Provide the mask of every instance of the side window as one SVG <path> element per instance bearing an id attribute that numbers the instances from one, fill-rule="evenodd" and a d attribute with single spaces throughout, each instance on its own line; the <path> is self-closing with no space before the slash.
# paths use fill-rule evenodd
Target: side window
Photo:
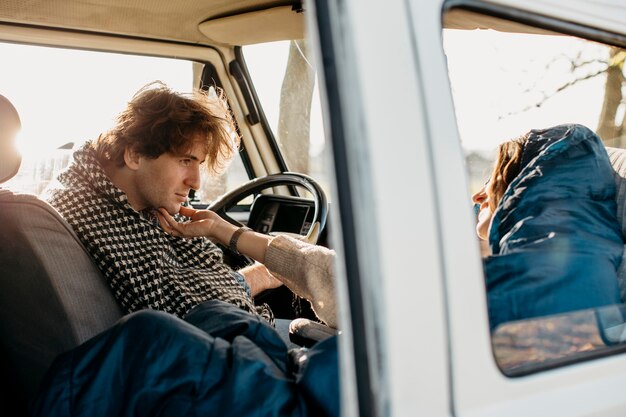
<path id="1" fill-rule="evenodd" d="M 625 49 L 565 34 L 482 15 L 468 10 L 452 9 L 445 16 L 443 38 L 459 132 L 465 154 L 471 194 L 477 196 L 477 229 L 484 222 L 484 238 L 481 242 L 494 356 L 501 370 L 508 376 L 516 376 L 622 351 L 626 346 L 626 308 L 621 304 L 626 294 L 626 277 L 620 267 L 623 250 L 622 218 L 624 211 L 623 181 L 626 157 L 626 107 L 623 96 L 625 79 L 624 71 Z M 554 146 L 531 144 L 524 138 L 515 146 L 499 148 L 500 144 L 535 129 L 548 129 L 559 125 L 582 125 L 599 137 L 597 155 L 574 145 L 569 140 Z M 556 130 L 550 129 L 548 134 L 536 133 L 534 138 L 543 135 L 546 145 Z M 493 170 L 501 161 L 509 161 L 505 168 Z"/>
<path id="2" fill-rule="evenodd" d="M 69 162 L 73 151 L 87 140 L 92 140 L 112 126 L 115 118 L 135 92 L 144 85 L 155 80 L 162 81 L 175 90 L 183 92 L 190 91 L 196 84 L 194 71 L 199 64 L 184 60 L 42 47 L 14 44 L 0 43 L 0 54 L 4 57 L 0 82 L 0 93 L 12 101 L 20 113 L 22 128 L 18 142 L 22 155 L 22 164 L 17 175 L 2 186 L 22 192 L 39 195 L 46 187 Z M 206 202 L 249 179 L 240 158 L 236 156 L 222 177 L 204 179 L 202 188 L 196 195 Z M 41 71 L 42 64 L 46 68 L 45 73 Z"/>
<path id="3" fill-rule="evenodd" d="M 305 40 L 293 40 L 250 45 L 243 48 L 244 59 L 270 128 L 273 134 L 290 171 L 305 173 L 316 179 L 327 190 L 327 168 L 324 164 L 325 140 L 321 115 L 316 69 L 311 50 Z"/>

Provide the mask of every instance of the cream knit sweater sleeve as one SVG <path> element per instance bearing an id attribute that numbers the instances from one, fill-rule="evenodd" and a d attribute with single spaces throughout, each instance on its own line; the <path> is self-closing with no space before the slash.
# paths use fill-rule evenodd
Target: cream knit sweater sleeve
<path id="1" fill-rule="evenodd" d="M 337 322 L 334 268 L 335 252 L 325 247 L 310 244 L 285 235 L 279 235 L 274 238 L 266 250 L 265 266 L 276 275 L 295 294 L 310 301 L 313 310 L 319 319 L 332 328 L 337 328 Z"/>

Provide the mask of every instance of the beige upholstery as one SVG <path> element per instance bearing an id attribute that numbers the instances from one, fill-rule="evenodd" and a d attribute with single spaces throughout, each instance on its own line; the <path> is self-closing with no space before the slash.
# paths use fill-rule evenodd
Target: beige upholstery
<path id="1" fill-rule="evenodd" d="M 33 394 L 46 370 L 56 355 L 73 347 L 112 325 L 122 314 L 104 279 L 70 227 L 49 204 L 32 195 L 17 194 L 5 189 L 0 189 L 0 363 L 4 382 L 13 381 L 14 392 L 20 395 L 10 395 L 3 399 L 15 402 L 16 416 L 25 410 L 25 401 Z M 20 163 L 12 138 L 16 132 L 1 131 L 9 125 L 1 124 L 0 132 L 0 167 L 7 167 L 7 172 L 14 174 Z M 0 111 L 16 111 L 10 106 L 0 106 Z"/>
<path id="2" fill-rule="evenodd" d="M 607 151 L 612 165 L 615 171 L 617 210 L 617 214 L 620 221 L 623 239 L 626 243 L 626 149 L 614 148 L 607 147 Z M 618 282 L 622 301 L 626 301 L 626 245 L 621 265 L 618 270 Z"/>
<path id="3" fill-rule="evenodd" d="M 21 161 L 21 157 L 16 146 L 16 138 L 21 126 L 21 121 L 17 111 L 10 101 L 5 97 L 0 94 L 0 156 L 0 183 L 9 179 L 14 176 L 19 168 Z"/>
<path id="4" fill-rule="evenodd" d="M 121 312 L 101 274 L 69 226 L 51 206 L 33 196 L 15 194 L 6 190 L 0 190 L 0 224 L 2 240 L 0 248 L 0 332 L 5 352 L 18 367 L 19 377 L 29 393 L 35 389 L 46 369 L 57 354 L 73 347 L 111 325 L 121 317 Z"/>

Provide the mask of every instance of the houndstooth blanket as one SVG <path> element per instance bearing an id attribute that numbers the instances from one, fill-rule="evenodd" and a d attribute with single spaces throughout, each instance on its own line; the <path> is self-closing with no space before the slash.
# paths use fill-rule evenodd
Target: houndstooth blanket
<path id="1" fill-rule="evenodd" d="M 84 146 L 77 150 L 69 167 L 59 175 L 57 184 L 48 190 L 47 199 L 71 225 L 106 278 L 117 300 L 125 311 L 131 312 L 146 308 L 165 311 L 183 317 L 191 309 L 204 301 L 216 299 L 231 303 L 246 311 L 261 315 L 273 324 L 273 314 L 267 305 L 255 306 L 249 293 L 249 288 L 242 276 L 223 263 L 222 251 L 209 240 L 204 238 L 187 239 L 168 235 L 160 227 L 155 217 L 148 212 L 137 212 L 130 205 L 125 194 L 110 181 L 96 157 L 89 141 Z M 177 220 L 184 221 L 184 217 L 178 216 Z"/>

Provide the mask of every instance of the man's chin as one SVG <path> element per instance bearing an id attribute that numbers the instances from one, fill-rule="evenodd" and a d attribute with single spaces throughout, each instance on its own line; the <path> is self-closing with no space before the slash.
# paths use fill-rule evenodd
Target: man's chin
<path id="1" fill-rule="evenodd" d="M 181 206 L 180 202 L 166 206 L 163 206 L 168 213 L 173 216 L 174 215 L 179 213 Z"/>

